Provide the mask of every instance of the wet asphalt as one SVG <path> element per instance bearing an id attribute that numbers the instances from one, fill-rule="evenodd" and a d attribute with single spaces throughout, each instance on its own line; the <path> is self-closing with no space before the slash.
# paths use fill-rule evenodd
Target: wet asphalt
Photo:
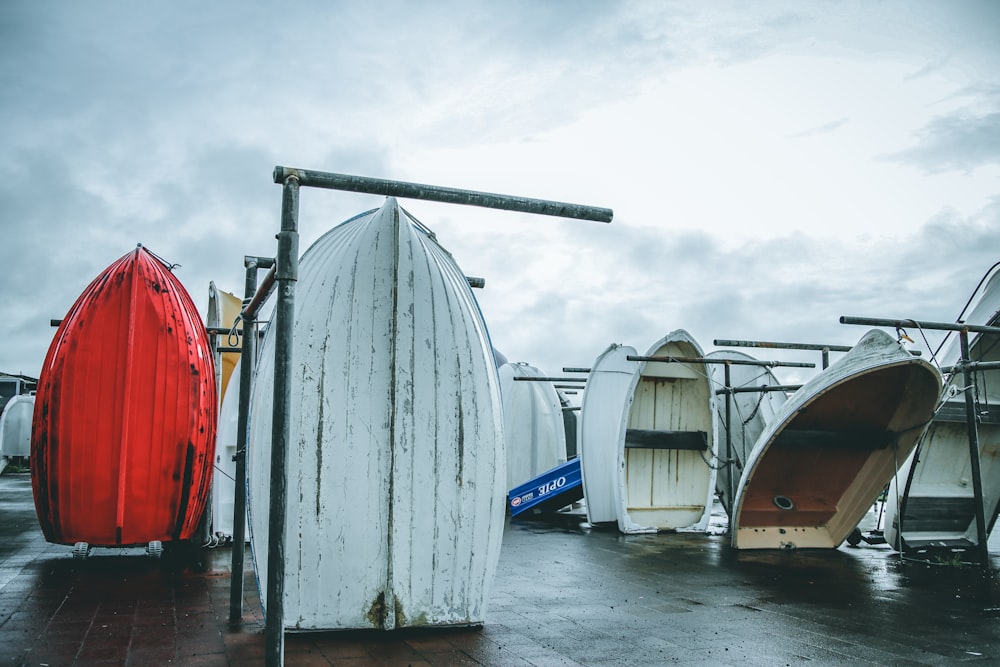
<path id="1" fill-rule="evenodd" d="M 946 553 L 923 559 L 902 558 L 884 545 L 842 546 L 836 550 L 784 552 L 731 550 L 725 535 L 681 533 L 622 537 L 616 530 L 589 527 L 582 516 L 572 514 L 512 522 L 507 526 L 486 623 L 479 629 L 295 634 L 286 636 L 286 665 L 829 665 L 854 664 L 909 665 L 997 664 L 1000 659 L 1000 553 L 992 547 L 987 568 Z M 249 552 L 246 559 L 242 622 L 229 624 L 231 546 L 152 557 L 138 549 L 95 549 L 87 560 L 72 559 L 70 547 L 45 543 L 34 515 L 29 474 L 0 474 L 0 667 L 94 665 L 262 665 L 264 628 Z M 878 518 L 872 511 L 867 528 Z"/>

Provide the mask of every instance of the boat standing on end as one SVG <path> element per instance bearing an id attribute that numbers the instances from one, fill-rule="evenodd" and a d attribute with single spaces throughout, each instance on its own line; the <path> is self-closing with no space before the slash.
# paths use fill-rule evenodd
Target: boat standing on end
<path id="1" fill-rule="evenodd" d="M 715 491 L 715 460 L 716 446 L 715 399 L 704 363 L 688 361 L 632 361 L 627 358 L 636 354 L 633 348 L 611 345 L 593 364 L 585 390 L 581 412 L 580 453 L 588 518 L 593 523 L 616 521 L 620 531 L 627 534 L 682 529 L 706 530 Z M 685 330 L 676 330 L 653 345 L 645 356 L 702 359 L 701 348 Z"/>
<path id="2" fill-rule="evenodd" d="M 504 417 L 504 428 L 507 457 L 507 473 L 506 488 L 511 489 L 562 463 L 567 461 L 566 433 L 561 400 L 552 382 L 533 379 L 546 377 L 538 368 L 523 362 L 508 362 L 499 367 L 499 375 Z M 516 378 L 530 378 L 520 381 Z"/>
<path id="3" fill-rule="evenodd" d="M 972 385 L 964 390 L 965 379 L 961 372 L 953 374 L 948 380 L 943 397 L 945 402 L 889 491 L 886 506 L 885 537 L 888 544 L 900 552 L 926 548 L 969 549 L 979 545 L 970 444 L 964 391 L 972 391 L 975 404 L 983 510 L 987 537 L 992 531 L 1000 511 L 1000 370 L 975 370 Z M 973 306 L 960 319 L 970 325 L 1000 326 L 1000 269 L 994 267 L 970 302 Z M 984 333 L 969 333 L 969 360 L 979 362 L 1000 361 L 1000 336 Z M 962 356 L 957 332 L 951 332 L 948 346 L 938 359 L 944 367 L 959 364 Z"/>
<path id="4" fill-rule="evenodd" d="M 736 488 L 749 455 L 761 433 L 787 399 L 785 391 L 769 391 L 767 387 L 776 387 L 781 385 L 768 367 L 761 365 L 732 364 L 730 368 L 731 389 L 760 389 L 756 392 L 743 391 L 715 397 L 718 414 L 718 440 L 719 463 L 717 467 L 716 488 L 719 499 L 727 513 L 731 516 Z M 753 356 L 742 352 L 730 350 L 718 350 L 708 354 L 706 358 L 717 360 L 758 361 Z M 714 390 L 725 389 L 725 367 L 721 364 L 708 364 Z M 729 404 L 731 434 L 726 433 L 726 418 L 727 400 Z M 727 441 L 730 449 L 727 453 Z"/>
<path id="5" fill-rule="evenodd" d="M 163 543 L 191 540 L 202 517 L 211 484 L 217 408 L 215 369 L 206 329 L 190 296 L 167 264 L 140 245 L 107 267 L 81 294 L 57 329 L 40 373 L 36 397 L 31 449 L 33 490 L 37 515 L 46 541 L 74 545 L 74 555 L 85 556 L 91 547 L 145 546 L 153 556 L 162 552 Z"/>
<path id="6" fill-rule="evenodd" d="M 325 233 L 302 255 L 294 312 L 290 434 L 287 455 L 288 482 L 283 616 L 288 630 L 391 629 L 410 627 L 482 625 L 498 560 L 505 513 L 506 478 L 502 407 L 497 370 L 486 326 L 465 276 L 434 235 L 389 197 L 381 208 L 357 216 Z M 260 348 L 260 362 L 252 391 L 248 475 L 251 541 L 262 601 L 266 607 L 271 452 L 275 330 L 269 329 Z"/>
<path id="7" fill-rule="evenodd" d="M 762 433 L 749 456 L 738 489 L 730 528 L 733 546 L 740 549 L 836 548 L 852 532 L 915 445 L 931 419 L 941 388 L 941 375 L 934 366 L 915 356 L 884 331 L 870 330 L 846 355 L 807 382 L 784 403 Z"/>

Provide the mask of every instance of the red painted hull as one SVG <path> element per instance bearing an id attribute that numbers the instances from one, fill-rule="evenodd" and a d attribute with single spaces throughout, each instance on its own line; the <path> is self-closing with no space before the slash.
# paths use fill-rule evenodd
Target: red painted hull
<path id="1" fill-rule="evenodd" d="M 187 291 L 159 259 L 140 246 L 110 265 L 83 292 L 57 330 L 41 370 L 36 397 L 31 450 L 33 488 L 36 510 L 46 540 L 67 545 L 83 541 L 95 546 L 116 546 L 191 539 L 204 510 L 211 482 L 217 408 L 214 363 L 206 330 Z"/>

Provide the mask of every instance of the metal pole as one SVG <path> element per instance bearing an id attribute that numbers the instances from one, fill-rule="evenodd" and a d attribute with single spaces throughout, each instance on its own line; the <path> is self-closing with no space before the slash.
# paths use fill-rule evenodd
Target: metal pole
<path id="1" fill-rule="evenodd" d="M 973 325 L 961 323 L 921 321 L 906 319 L 865 318 L 859 317 L 841 316 L 838 321 L 843 324 L 851 324 L 872 326 L 903 327 L 907 326 L 925 329 L 994 334 L 1000 334 L 1000 327 L 981 325 Z"/>
<path id="2" fill-rule="evenodd" d="M 987 539 L 987 532 L 983 502 L 983 496 L 977 423 L 974 400 L 971 391 L 966 389 L 965 393 L 966 412 L 971 470 L 973 484 L 978 545 L 982 566 L 989 567 L 989 561 Z M 970 354 L 968 336 L 968 331 L 964 329 L 960 331 L 960 347 L 963 366 L 970 361 Z M 966 387 L 970 387 L 974 381 L 973 373 L 966 365 L 963 369 L 963 382 Z"/>
<path id="3" fill-rule="evenodd" d="M 829 365 L 829 361 L 830 347 L 826 346 L 821 350 L 822 364 L 822 369 L 826 369 Z"/>
<path id="4" fill-rule="evenodd" d="M 731 391 L 731 364 L 727 362 L 724 366 L 724 381 L 726 393 L 725 419 L 726 437 L 726 465 L 729 466 L 727 489 L 727 501 L 731 512 L 734 508 L 734 481 L 735 467 L 733 457 L 732 437 L 731 428 L 731 404 L 734 396 Z M 730 522 L 730 533 L 732 528 L 732 522 Z"/>
<path id="5" fill-rule="evenodd" d="M 280 667 L 283 663 L 284 633 L 284 602 L 286 502 L 287 496 L 287 455 L 290 435 L 295 282 L 298 268 L 298 214 L 299 180 L 291 174 L 283 182 L 282 215 L 281 230 L 278 235 L 278 249 L 274 274 L 278 284 L 278 294 L 275 312 L 275 347 L 272 438 L 268 550 L 268 572 L 265 623 L 265 667 Z"/>
<path id="6" fill-rule="evenodd" d="M 512 379 L 516 381 L 531 382 L 567 382 L 584 383 L 588 380 L 584 378 L 566 377 L 525 377 L 519 376 Z"/>
<path id="7" fill-rule="evenodd" d="M 695 357 L 653 356 L 627 355 L 626 359 L 630 361 L 676 363 L 724 364 L 763 366 L 770 367 L 784 367 L 815 368 L 815 364 L 810 362 L 788 362 L 709 358 Z"/>
<path id="8" fill-rule="evenodd" d="M 759 341 L 730 340 L 717 339 L 712 342 L 717 346 L 744 347 L 778 349 L 805 350 L 817 351 L 828 350 L 842 352 L 847 352 L 851 350 L 851 346 L 846 346 L 815 344 L 790 343 Z"/>
<path id="9" fill-rule="evenodd" d="M 274 183 L 287 183 L 288 178 L 295 177 L 300 185 L 321 188 L 435 201 L 594 221 L 609 223 L 613 217 L 612 209 L 545 200 L 412 183 L 276 166 L 273 173 Z"/>
<path id="10" fill-rule="evenodd" d="M 764 385 L 757 387 L 734 387 L 727 389 L 721 389 L 716 391 L 716 395 L 721 395 L 727 393 L 756 393 L 780 391 L 787 392 L 794 392 L 801 388 L 802 385 Z"/>
<path id="11" fill-rule="evenodd" d="M 242 317 L 242 339 L 237 441 L 235 481 L 235 492 L 233 516 L 233 530 L 230 603 L 230 623 L 237 623 L 242 620 L 243 602 L 243 577 L 245 550 L 245 524 L 247 499 L 246 492 L 246 457 L 248 438 L 248 420 L 252 378 L 255 364 L 255 337 L 253 327 L 256 312 L 250 313 L 245 308 Z M 244 307 L 249 304 L 257 288 L 257 271 L 261 266 L 259 258 L 245 257 L 244 261 L 246 269 Z"/>

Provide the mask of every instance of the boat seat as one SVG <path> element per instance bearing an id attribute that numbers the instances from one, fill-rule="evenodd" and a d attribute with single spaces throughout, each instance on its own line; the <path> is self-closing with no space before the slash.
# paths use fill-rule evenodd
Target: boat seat
<path id="1" fill-rule="evenodd" d="M 625 448 L 660 449 L 703 451 L 708 450 L 708 440 L 706 431 L 677 431 L 642 429 L 626 429 Z"/>
<path id="2" fill-rule="evenodd" d="M 781 510 L 769 499 L 771 498 L 759 498 L 747 499 L 740 512 L 740 526 L 772 526 L 776 525 L 809 526 L 825 526 L 836 513 L 837 507 L 828 503 L 799 498 L 795 499 L 794 510 Z"/>
<path id="3" fill-rule="evenodd" d="M 950 422 L 963 424 L 967 422 L 967 409 L 965 401 L 953 401 L 945 402 L 935 415 L 934 421 L 939 422 Z M 980 424 L 1000 424 L 1000 408 L 993 406 L 981 405 L 977 415 L 977 419 Z"/>
<path id="4" fill-rule="evenodd" d="M 795 447 L 812 446 L 827 448 L 834 447 L 846 449 L 875 450 L 885 448 L 891 444 L 893 435 L 891 432 L 872 430 L 841 430 L 821 429 L 817 430 L 785 428 L 775 436 L 774 445 Z"/>
<path id="5" fill-rule="evenodd" d="M 965 496 L 959 497 L 932 497 L 910 496 L 906 502 L 903 519 L 903 532 L 953 532 L 964 533 L 975 519 L 975 498 Z"/>

